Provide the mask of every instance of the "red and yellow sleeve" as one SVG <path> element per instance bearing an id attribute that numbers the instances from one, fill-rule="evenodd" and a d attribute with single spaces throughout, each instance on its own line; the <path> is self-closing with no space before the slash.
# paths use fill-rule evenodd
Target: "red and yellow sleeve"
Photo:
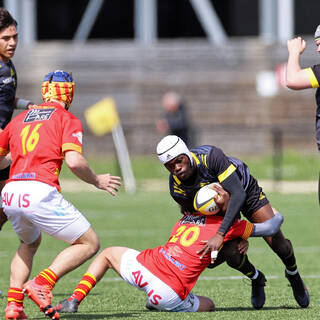
<path id="1" fill-rule="evenodd" d="M 251 236 L 253 229 L 253 224 L 247 221 L 243 220 L 242 220 L 237 223 L 235 222 L 229 230 L 226 235 L 224 240 L 225 241 L 223 242 L 232 240 L 236 238 L 241 238 L 245 240 L 246 240 Z"/>
<path id="2" fill-rule="evenodd" d="M 6 156 L 9 152 L 9 142 L 8 129 L 5 129 L 0 134 L 0 156 Z M 7 128 L 10 126 L 8 124 Z"/>
<path id="3" fill-rule="evenodd" d="M 75 151 L 81 153 L 82 153 L 82 135 L 83 137 L 81 121 L 75 118 L 73 119 L 69 119 L 65 124 L 63 129 L 62 144 L 62 154 L 63 154 L 67 151 Z"/>

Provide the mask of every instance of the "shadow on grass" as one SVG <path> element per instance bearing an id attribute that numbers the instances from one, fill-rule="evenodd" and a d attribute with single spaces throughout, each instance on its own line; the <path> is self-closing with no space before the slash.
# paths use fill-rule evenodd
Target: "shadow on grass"
<path id="1" fill-rule="evenodd" d="M 72 292 L 68 294 L 60 293 L 54 293 L 53 296 L 56 297 L 64 297 L 65 299 L 69 298 L 72 294 Z M 102 294 L 91 292 L 90 291 L 90 296 L 99 296 Z"/>
<path id="2" fill-rule="evenodd" d="M 73 320 L 80 319 L 99 319 L 118 318 L 127 318 L 127 319 L 131 318 L 140 317 L 142 313 L 138 312 L 134 312 L 132 313 L 117 313 L 107 314 L 109 313 L 101 314 L 89 314 L 83 313 L 71 314 L 65 315 L 67 314 L 63 314 L 63 319 L 68 319 Z"/>
<path id="3" fill-rule="evenodd" d="M 216 313 L 217 312 L 221 311 L 258 311 L 260 312 L 274 310 L 292 310 L 301 309 L 300 307 L 296 306 L 293 307 L 289 306 L 280 306 L 276 307 L 264 307 L 261 309 L 255 309 L 251 307 L 239 307 L 221 308 L 215 308 Z"/>

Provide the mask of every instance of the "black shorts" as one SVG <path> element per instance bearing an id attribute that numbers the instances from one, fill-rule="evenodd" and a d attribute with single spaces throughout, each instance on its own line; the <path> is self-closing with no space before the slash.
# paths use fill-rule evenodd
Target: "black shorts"
<path id="1" fill-rule="evenodd" d="M 8 167 L 2 170 L 0 170 L 0 181 L 7 180 L 9 178 L 10 166 L 8 166 Z"/>
<path id="2" fill-rule="evenodd" d="M 251 221 L 252 215 L 259 209 L 269 203 L 269 202 L 261 187 L 259 186 L 257 181 L 254 177 L 250 176 L 250 180 L 249 185 L 246 191 L 247 196 L 244 204 L 241 209 L 242 214 L 250 221 Z"/>

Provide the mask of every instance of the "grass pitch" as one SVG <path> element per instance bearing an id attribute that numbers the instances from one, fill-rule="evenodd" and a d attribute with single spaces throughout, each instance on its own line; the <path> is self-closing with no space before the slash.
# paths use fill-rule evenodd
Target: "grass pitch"
<path id="1" fill-rule="evenodd" d="M 77 314 L 63 314 L 61 319 L 238 319 L 319 319 L 320 313 L 319 299 L 320 285 L 319 207 L 316 194 L 295 194 L 289 195 L 269 194 L 268 198 L 273 206 L 283 213 L 285 220 L 282 231 L 293 243 L 300 272 L 309 290 L 311 301 L 309 308 L 301 309 L 296 303 L 284 274 L 284 267 L 276 255 L 270 250 L 262 239 L 250 239 L 249 258 L 267 277 L 266 296 L 266 304 L 262 310 L 253 310 L 250 301 L 251 284 L 244 279 L 240 273 L 231 269 L 225 264 L 215 269 L 205 271 L 194 288 L 194 294 L 210 296 L 216 304 L 216 313 L 183 314 L 162 312 L 151 312 L 144 309 L 146 295 L 122 281 L 111 269 L 80 306 Z M 65 193 L 65 197 L 84 213 L 100 237 L 101 248 L 114 245 L 132 247 L 138 250 L 163 244 L 168 238 L 171 228 L 180 216 L 177 207 L 167 192 L 137 192 L 134 196 L 121 192 L 114 198 L 103 192 L 97 192 Z M 8 222 L 0 233 L 0 288 L 3 292 L 0 298 L 1 319 L 3 319 L 9 280 L 9 267 L 10 261 L 18 245 L 18 239 Z M 43 241 L 35 258 L 32 277 L 49 265 L 56 254 L 67 245 L 44 235 Z M 54 290 L 54 304 L 70 295 L 89 265 L 88 262 L 59 280 Z M 43 315 L 32 301 L 25 299 L 25 311 L 30 319 L 44 319 Z"/>

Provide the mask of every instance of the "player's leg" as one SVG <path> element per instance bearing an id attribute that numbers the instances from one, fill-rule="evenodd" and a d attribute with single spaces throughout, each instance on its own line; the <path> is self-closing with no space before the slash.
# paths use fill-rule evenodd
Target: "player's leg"
<path id="1" fill-rule="evenodd" d="M 33 258 L 40 244 L 41 240 L 41 234 L 33 243 L 27 244 L 21 241 L 20 245 L 12 260 L 11 265 L 10 283 L 10 287 L 8 291 L 8 304 L 5 311 L 5 319 L 28 319 L 24 313 L 23 300 L 24 300 L 23 285 L 27 280 L 30 274 L 32 267 Z"/>
<path id="2" fill-rule="evenodd" d="M 28 218 L 29 222 L 35 225 L 42 231 L 58 239 L 70 244 L 70 246 L 58 254 L 50 266 L 40 272 L 34 279 L 27 282 L 24 286 L 24 291 L 39 307 L 44 313 L 52 319 L 59 319 L 59 314 L 50 312 L 51 308 L 52 290 L 60 277 L 79 266 L 95 254 L 99 249 L 99 240 L 86 218 L 53 187 L 45 184 L 33 181 L 23 182 L 18 183 L 10 182 L 10 188 L 19 193 L 19 189 L 28 190 L 32 190 L 28 198 L 28 206 L 26 212 L 32 212 L 32 214 L 24 214 Z"/>
<path id="3" fill-rule="evenodd" d="M 3 208 L 0 208 L 0 232 L 2 228 L 2 227 L 7 221 L 8 219 L 4 212 Z M 0 196 L 0 200 L 1 202 L 1 198 Z"/>
<path id="4" fill-rule="evenodd" d="M 28 295 L 40 308 L 45 314 L 53 319 L 59 316 L 51 305 L 52 294 L 51 292 L 60 277 L 73 270 L 93 256 L 99 249 L 99 241 L 96 234 L 91 227 L 70 246 L 65 249 L 57 256 L 49 267 L 41 271 L 34 279 L 27 282 L 24 286 L 24 290 Z M 67 229 L 71 228 L 70 225 Z"/>
<path id="5" fill-rule="evenodd" d="M 12 260 L 11 264 L 10 287 L 8 293 L 8 305 L 6 309 L 6 319 L 27 319 L 23 310 L 23 301 L 24 297 L 23 290 L 23 285 L 28 278 L 31 271 L 33 258 L 41 241 L 41 235 L 40 230 L 23 217 L 23 211 L 16 203 L 17 197 L 14 196 L 14 191 L 7 187 L 10 183 L 3 190 L 8 192 L 8 198 L 11 201 L 4 202 L 4 210 L 6 210 L 6 214 L 20 240 L 20 245 Z"/>
<path id="6" fill-rule="evenodd" d="M 276 234 L 271 237 L 263 237 L 273 251 L 277 254 L 284 264 L 286 268 L 285 274 L 292 286 L 295 298 L 298 303 L 301 307 L 307 307 L 309 303 L 309 295 L 299 274 L 297 269 L 295 256 L 291 242 L 283 236 L 281 229 Z M 254 223 L 260 223 L 273 218 L 276 211 L 271 206 L 269 202 L 255 178 L 251 177 L 247 191 L 247 197 L 245 203 L 242 208 L 242 212 L 248 220 Z"/>
<path id="7" fill-rule="evenodd" d="M 74 290 L 70 298 L 62 301 L 54 308 L 61 313 L 70 313 L 77 312 L 78 306 L 82 301 L 86 297 L 96 284 L 104 275 L 108 270 L 110 268 L 114 269 L 120 276 L 120 271 L 121 261 L 123 254 L 130 248 L 122 247 L 110 247 L 104 249 L 94 260 L 90 265 L 86 272 Z"/>
<path id="8" fill-rule="evenodd" d="M 82 264 L 96 254 L 100 247 L 100 245 L 98 237 L 94 230 L 90 227 L 86 232 L 75 241 L 74 241 L 72 245 L 68 247 L 58 254 L 57 256 L 49 267 L 57 276 L 59 278 L 60 278 L 67 273 L 73 270 Z"/>
<path id="9" fill-rule="evenodd" d="M 10 167 L 0 170 L 0 194 L 5 185 L 6 181 L 9 177 L 9 173 Z M 2 199 L 0 195 L 0 230 L 1 230 L 3 225 L 6 223 L 8 219 L 2 207 Z"/>
<path id="10" fill-rule="evenodd" d="M 199 300 L 199 307 L 197 311 L 198 312 L 210 312 L 215 310 L 215 306 L 213 301 L 209 298 L 204 296 L 197 296 L 197 297 Z"/>
<path id="11" fill-rule="evenodd" d="M 254 308 L 258 309 L 262 308 L 265 302 L 265 294 L 264 289 L 266 280 L 264 274 L 260 270 L 256 269 L 254 265 L 250 262 L 247 255 L 239 252 L 239 244 L 242 240 L 239 238 L 226 242 L 223 246 L 218 255 L 218 261 L 220 254 L 223 260 L 224 259 L 230 267 L 239 271 L 251 280 L 252 289 L 251 294 L 251 302 Z"/>
<path id="12" fill-rule="evenodd" d="M 204 296 L 200 296 L 194 295 L 191 291 L 184 300 L 181 300 L 174 291 L 170 294 L 168 292 L 168 300 L 175 300 L 175 305 L 173 305 L 171 301 L 172 308 L 166 308 L 164 305 L 160 310 L 175 312 L 211 312 L 215 311 L 215 306 L 213 302 L 210 298 Z M 153 306 L 148 299 L 146 307 L 151 310 L 158 310 Z M 172 290 L 169 287 L 168 291 Z"/>
<path id="13" fill-rule="evenodd" d="M 296 259 L 294 253 L 293 247 L 290 240 L 286 239 L 283 234 L 280 229 L 274 236 L 270 237 L 263 237 L 273 251 L 277 254 L 284 264 L 286 268 L 285 275 L 288 279 L 291 285 L 293 290 L 294 296 L 298 304 L 302 307 L 307 307 L 309 304 L 309 295 L 307 290 L 299 274 L 296 263 Z M 276 210 L 271 207 L 269 203 L 268 203 L 253 213 L 250 220 L 255 223 L 260 223 L 265 221 L 274 217 L 274 213 Z"/>

